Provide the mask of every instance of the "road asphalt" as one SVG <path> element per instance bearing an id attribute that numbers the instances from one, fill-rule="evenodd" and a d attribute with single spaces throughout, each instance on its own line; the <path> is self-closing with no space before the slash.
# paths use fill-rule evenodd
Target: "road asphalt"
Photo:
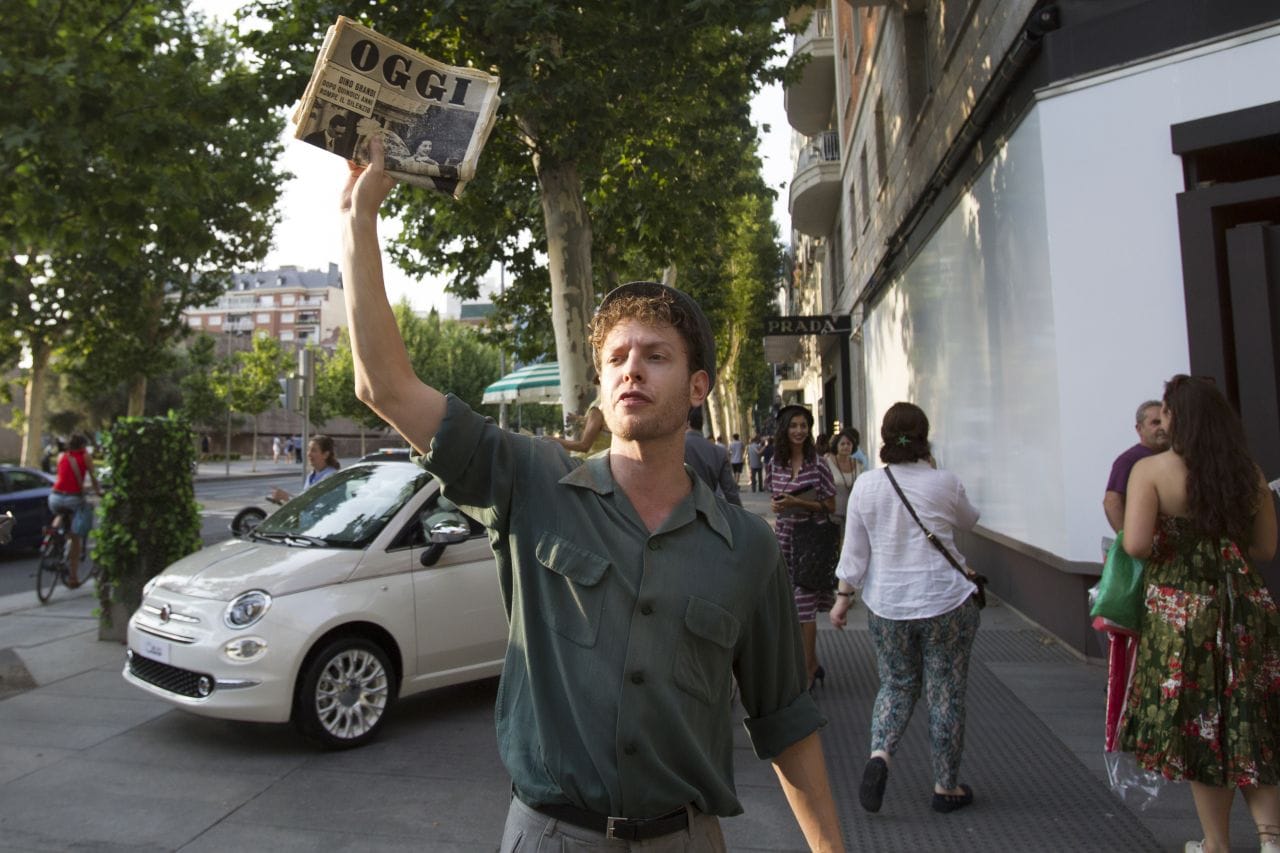
<path id="1" fill-rule="evenodd" d="M 172 708 L 122 681 L 123 646 L 97 639 L 96 597 L 88 586 L 72 592 L 59 588 L 49 604 L 40 606 L 33 592 L 0 597 L 0 851 L 58 850 L 483 851 L 497 850 L 509 798 L 509 780 L 497 756 L 492 719 L 496 680 L 434 691 L 399 702 L 377 742 L 345 753 L 320 751 L 287 727 L 204 719 Z M 847 847 L 852 850 L 1173 851 L 1200 834 L 1187 787 L 1167 784 L 1151 807 L 1141 811 L 1120 801 L 1108 788 L 1102 754 L 1105 666 L 1082 658 L 992 596 L 970 667 L 966 749 L 961 778 L 975 790 L 975 805 L 948 815 L 931 812 L 927 708 L 920 707 L 893 763 L 883 809 L 874 815 L 863 812 L 856 801 L 877 677 L 861 604 L 845 632 L 819 620 L 819 653 L 828 674 L 814 695 L 829 720 L 822 737 Z M 754 758 L 741 726 L 736 732 L 735 777 L 745 814 L 723 821 L 730 850 L 791 851 L 806 848 L 769 765 Z M 1234 851 L 1257 851 L 1252 823 L 1240 802 L 1233 813 Z M 765 496 L 746 493 L 746 507 L 768 518 Z M 201 479 L 226 475 L 215 465 Z M 261 474 L 279 474 L 268 459 Z"/>

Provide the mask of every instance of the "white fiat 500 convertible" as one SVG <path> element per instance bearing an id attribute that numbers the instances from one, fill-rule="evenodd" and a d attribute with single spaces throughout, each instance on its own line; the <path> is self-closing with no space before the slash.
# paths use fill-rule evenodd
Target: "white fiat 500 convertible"
<path id="1" fill-rule="evenodd" d="M 328 747 L 356 747 L 373 738 L 397 697 L 438 687 L 495 676 L 501 669 L 508 629 L 494 562 L 483 528 L 439 494 L 438 482 L 412 462 L 359 463 L 323 480 L 277 510 L 246 537 L 208 547 L 171 565 L 147 584 L 141 606 L 129 620 L 126 681 L 196 714 L 246 721 L 291 722 Z"/>

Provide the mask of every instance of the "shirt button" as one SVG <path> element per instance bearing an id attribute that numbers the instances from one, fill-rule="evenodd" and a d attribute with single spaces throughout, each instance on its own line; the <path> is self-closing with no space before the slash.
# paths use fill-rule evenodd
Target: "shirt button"
<path id="1" fill-rule="evenodd" d="M 629 756 L 633 756 L 638 752 L 637 747 L 633 744 L 627 744 L 624 748 L 624 754 Z"/>
<path id="2" fill-rule="evenodd" d="M 631 678 L 632 683 L 638 685 L 643 684 L 645 680 L 645 675 L 641 672 L 637 671 L 632 673 Z"/>
<path id="3" fill-rule="evenodd" d="M 641 614 L 646 616 L 650 615 L 654 612 L 654 608 L 650 604 L 646 603 L 641 606 L 640 610 Z"/>
<path id="4" fill-rule="evenodd" d="M 648 548 L 654 551 L 659 550 L 660 546 L 659 542 L 655 540 L 651 540 L 648 544 Z"/>

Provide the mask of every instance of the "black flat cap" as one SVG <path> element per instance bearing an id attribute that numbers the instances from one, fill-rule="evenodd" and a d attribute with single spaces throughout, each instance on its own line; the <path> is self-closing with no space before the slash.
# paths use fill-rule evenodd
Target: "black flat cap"
<path id="1" fill-rule="evenodd" d="M 703 370 L 708 374 L 709 380 L 708 390 L 714 387 L 716 379 L 716 344 L 709 322 L 697 302 L 687 294 L 679 290 L 657 282 L 647 281 L 635 281 L 621 285 L 608 293 L 601 302 L 601 310 L 613 300 L 623 296 L 653 297 L 668 294 L 672 300 L 675 308 L 691 319 L 695 334 L 700 342 L 700 353 L 694 352 L 689 353 L 691 371 Z"/>

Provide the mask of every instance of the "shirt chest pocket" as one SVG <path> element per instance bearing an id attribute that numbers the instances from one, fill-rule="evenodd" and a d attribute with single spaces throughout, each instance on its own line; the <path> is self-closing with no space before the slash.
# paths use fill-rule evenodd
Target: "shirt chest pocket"
<path id="1" fill-rule="evenodd" d="M 538 561 L 552 573 L 540 584 L 541 596 L 540 606 L 541 614 L 556 633 L 581 646 L 592 647 L 596 642 L 606 589 L 601 581 L 610 564 L 607 559 L 549 532 L 543 534 L 537 544 L 535 553 Z"/>
<path id="2" fill-rule="evenodd" d="M 732 613 L 707 600 L 690 595 L 674 664 L 673 679 L 681 689 L 704 702 L 714 703 L 727 693 L 733 658 L 733 651 L 740 632 L 740 623 Z"/>

